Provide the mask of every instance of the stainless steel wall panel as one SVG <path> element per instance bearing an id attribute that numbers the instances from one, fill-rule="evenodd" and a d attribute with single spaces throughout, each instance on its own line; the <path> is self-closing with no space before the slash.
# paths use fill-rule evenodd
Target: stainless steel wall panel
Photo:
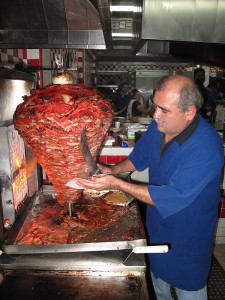
<path id="1" fill-rule="evenodd" d="M 12 179 L 11 174 L 11 170 L 10 159 L 9 155 L 10 151 L 8 139 L 8 131 L 12 128 L 4 127 L 0 127 L 1 148 L 0 155 L 0 178 L 1 188 L 0 190 L 2 201 L 3 214 L 4 220 L 6 219 L 10 220 L 10 223 L 13 224 L 15 220 L 15 213 L 13 195 L 13 191 L 11 179 Z"/>
<path id="2" fill-rule="evenodd" d="M 197 0 L 195 6 L 195 11 L 192 29 L 190 38 L 193 36 L 193 37 L 194 38 L 189 40 L 207 42 L 209 41 L 212 42 L 215 38 L 215 29 L 218 5 L 218 1 L 213 0 L 207 0 L 205 1 L 201 0 Z"/>
<path id="3" fill-rule="evenodd" d="M 31 83 L 21 80 L 16 80 L 0 79 L 0 89 L 1 93 L 0 98 L 0 122 L 10 121 L 13 119 L 13 115 L 17 106 L 18 105 L 23 102 L 23 98 L 21 98 L 25 95 L 30 95 Z"/>
<path id="4" fill-rule="evenodd" d="M 183 41 L 193 41 L 213 43 L 225 43 L 225 32 L 221 29 L 225 27 L 225 0 L 198 0 L 176 1 L 178 0 L 163 1 L 153 0 L 149 1 L 145 0 L 143 7 L 142 38 L 145 39 L 166 40 Z"/>
<path id="5" fill-rule="evenodd" d="M 225 39 L 225 20 L 224 22 L 225 16 L 225 1 L 219 1 L 218 5 L 216 21 L 215 32 L 214 36 L 215 40 L 215 42 L 219 43 L 219 41 L 224 41 Z"/>

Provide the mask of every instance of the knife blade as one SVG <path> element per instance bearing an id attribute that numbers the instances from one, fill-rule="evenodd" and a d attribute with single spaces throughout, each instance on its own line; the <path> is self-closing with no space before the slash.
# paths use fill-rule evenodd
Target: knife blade
<path id="1" fill-rule="evenodd" d="M 89 165 L 91 170 L 89 176 L 93 176 L 99 174 L 101 174 L 101 172 L 98 167 L 92 155 L 87 143 L 86 127 L 84 126 L 82 130 L 81 138 L 80 140 L 80 144 L 82 152 L 85 162 Z"/>

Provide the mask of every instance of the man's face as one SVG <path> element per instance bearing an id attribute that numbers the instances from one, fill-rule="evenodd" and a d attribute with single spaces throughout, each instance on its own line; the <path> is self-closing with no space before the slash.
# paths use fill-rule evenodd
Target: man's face
<path id="1" fill-rule="evenodd" d="M 176 136 L 184 130 L 189 124 L 192 120 L 195 115 L 188 112 L 181 112 L 178 106 L 177 107 L 179 97 L 179 93 L 174 85 L 175 84 L 167 83 L 167 85 L 163 91 L 156 91 L 155 93 L 154 100 L 155 112 L 153 117 L 156 121 L 158 130 L 166 135 L 166 140 L 167 142 L 171 139 Z"/>
<path id="2" fill-rule="evenodd" d="M 142 98 L 142 94 L 139 92 L 137 92 L 134 97 L 135 100 L 140 101 Z"/>
<path id="3" fill-rule="evenodd" d="M 126 94 L 127 93 L 129 89 L 129 85 L 123 85 L 121 89 L 121 93 L 124 94 Z"/>
<path id="4" fill-rule="evenodd" d="M 195 74 L 194 79 L 195 83 L 199 85 L 203 85 L 205 80 L 205 72 L 203 71 L 199 71 Z"/>

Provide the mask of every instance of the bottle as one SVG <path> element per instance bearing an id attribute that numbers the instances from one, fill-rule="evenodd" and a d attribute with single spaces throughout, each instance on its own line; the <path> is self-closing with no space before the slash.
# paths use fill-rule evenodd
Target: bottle
<path id="1" fill-rule="evenodd" d="M 130 113 L 126 113 L 126 122 L 129 122 L 130 120 Z"/>

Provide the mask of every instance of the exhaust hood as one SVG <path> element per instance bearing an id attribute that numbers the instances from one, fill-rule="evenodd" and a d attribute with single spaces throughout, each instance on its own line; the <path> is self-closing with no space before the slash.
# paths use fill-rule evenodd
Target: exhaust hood
<path id="1" fill-rule="evenodd" d="M 87 0 L 31 0 L 9 0 L 5 1 L 0 1 L 0 48 L 67 48 L 72 47 L 88 49 L 105 49 L 105 43 L 99 15 L 95 7 Z"/>
<path id="2" fill-rule="evenodd" d="M 225 50 L 225 0 L 187 0 L 183 1 L 173 0 L 41 0 L 9 0 L 0 2 L 0 48 L 44 48 L 48 49 L 55 48 L 68 48 L 93 49 L 97 58 L 106 56 L 121 57 L 134 57 L 165 58 L 175 57 L 190 60 L 195 60 L 199 63 L 205 62 L 225 66 L 225 58 L 223 54 Z"/>

